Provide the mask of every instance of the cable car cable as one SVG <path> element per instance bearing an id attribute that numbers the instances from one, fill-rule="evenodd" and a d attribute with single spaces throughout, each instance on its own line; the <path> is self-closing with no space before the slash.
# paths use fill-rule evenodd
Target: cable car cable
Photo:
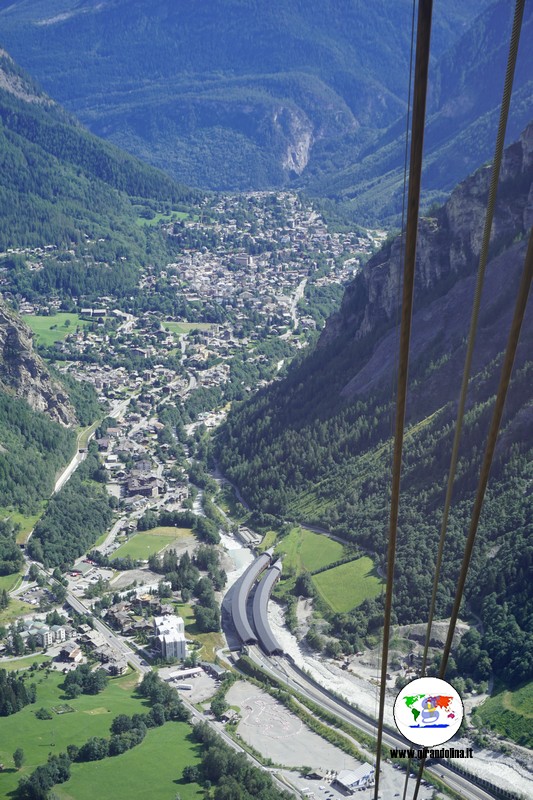
<path id="1" fill-rule="evenodd" d="M 428 654 L 435 609 L 450 508 L 458 458 L 459 447 L 475 340 L 485 272 L 488 256 L 497 191 L 510 104 L 524 10 L 525 0 L 516 0 L 510 39 L 509 48 L 492 169 L 483 236 L 478 269 L 464 369 L 453 442 L 445 501 L 437 555 L 421 670 L 422 678 L 426 673 Z M 420 762 L 412 800 L 417 800 L 425 763 L 424 757 Z M 446 657 L 447 664 L 449 653 Z"/>
<path id="2" fill-rule="evenodd" d="M 459 447 L 477 328 L 481 297 L 489 249 L 490 240 L 507 123 L 523 15 L 525 0 L 516 0 L 502 100 L 494 154 L 493 164 L 488 196 L 485 221 L 471 320 L 456 422 L 448 479 L 435 571 L 421 670 L 421 676 L 425 675 L 427 664 L 428 652 L 442 562 L 450 508 L 458 458 Z"/>
<path id="3" fill-rule="evenodd" d="M 420 0 L 418 13 L 413 112 L 407 214 L 407 221 L 401 319 L 397 402 L 390 515 L 385 609 L 380 694 L 380 703 L 378 723 L 374 799 L 378 798 L 388 655 L 392 604 L 392 596 L 399 502 L 401 469 L 408 373 L 410 337 L 414 288 L 414 280 L 424 132 L 433 0 Z"/>

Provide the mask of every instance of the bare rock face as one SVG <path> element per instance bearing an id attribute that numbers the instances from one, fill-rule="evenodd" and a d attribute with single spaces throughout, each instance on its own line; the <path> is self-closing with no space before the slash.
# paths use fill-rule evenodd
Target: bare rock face
<path id="1" fill-rule="evenodd" d="M 27 401 L 32 409 L 47 413 L 51 419 L 66 426 L 76 423 L 75 412 L 64 389 L 52 379 L 42 360 L 33 351 L 31 330 L 5 306 L 0 304 L 0 389 L 13 394 Z"/>
<path id="2" fill-rule="evenodd" d="M 456 188 L 445 205 L 437 211 L 434 217 L 421 219 L 419 224 L 415 286 L 415 299 L 433 291 L 441 295 L 456 282 L 474 274 L 477 268 L 482 239 L 491 168 L 485 165 Z M 329 319 L 318 345 L 327 346 L 340 335 L 359 340 L 394 322 L 401 302 L 400 270 L 401 240 L 398 236 L 371 258 L 365 268 L 347 288 L 340 311 Z M 495 216 L 491 236 L 491 252 L 497 254 L 525 235 L 533 221 L 533 124 L 531 122 L 517 142 L 506 149 L 502 164 Z"/>
<path id="3" fill-rule="evenodd" d="M 276 111 L 273 122 L 275 126 L 287 141 L 286 151 L 282 159 L 282 165 L 285 170 L 294 172 L 299 175 L 303 172 L 308 163 L 314 139 L 313 132 L 313 127 L 307 115 L 299 109 L 293 109 L 285 107 Z"/>

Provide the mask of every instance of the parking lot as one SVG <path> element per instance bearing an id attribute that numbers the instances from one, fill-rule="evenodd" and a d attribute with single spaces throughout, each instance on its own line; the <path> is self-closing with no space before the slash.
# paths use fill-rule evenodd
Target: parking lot
<path id="1" fill-rule="evenodd" d="M 292 772 L 287 771 L 283 773 L 286 778 L 302 795 L 310 800 L 346 800 L 348 795 L 358 800 L 372 800 L 375 790 L 373 786 L 366 789 L 357 790 L 351 795 L 345 794 L 331 787 L 332 774 L 326 775 L 322 781 L 309 779 Z M 393 768 L 391 764 L 383 763 L 379 788 L 379 797 L 383 800 L 394 800 L 403 796 L 405 772 Z M 439 794 L 435 795 L 433 787 L 421 786 L 419 793 L 421 800 L 445 800 L 443 795 Z M 407 793 L 408 798 L 413 796 L 416 779 L 410 777 Z"/>
<path id="2" fill-rule="evenodd" d="M 165 681 L 169 681 L 170 685 L 177 689 L 189 702 L 196 703 L 204 702 L 214 695 L 218 687 L 219 683 L 204 671 L 196 676 L 188 677 L 182 680 L 176 680 L 171 677 L 177 670 L 176 666 L 160 668 L 159 673 L 160 677 Z M 192 689 L 183 690 L 183 686 L 190 686 Z"/>
<path id="3" fill-rule="evenodd" d="M 280 703 L 263 691 L 240 680 L 233 685 L 227 693 L 226 700 L 232 706 L 238 706 L 241 719 L 238 725 L 237 732 L 245 742 L 257 749 L 264 757 L 269 758 L 275 763 L 293 767 L 313 766 L 324 773 L 331 770 L 354 769 L 358 766 L 358 762 L 318 736 L 307 728 L 298 717 L 290 712 Z"/>
<path id="4" fill-rule="evenodd" d="M 79 596 L 83 595 L 86 589 L 100 580 L 107 581 L 111 579 L 114 574 L 112 570 L 95 566 L 88 564 L 83 564 L 83 570 L 81 566 L 77 568 L 76 572 L 81 572 L 77 574 L 68 573 L 67 577 L 69 584 L 69 589 Z"/>

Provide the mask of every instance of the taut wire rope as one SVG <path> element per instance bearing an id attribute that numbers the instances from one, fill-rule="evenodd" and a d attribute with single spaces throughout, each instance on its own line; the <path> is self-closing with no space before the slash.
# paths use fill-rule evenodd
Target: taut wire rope
<path id="1" fill-rule="evenodd" d="M 420 0 L 418 12 L 413 111 L 407 216 L 407 220 L 400 337 L 400 351 L 398 373 L 398 383 L 391 497 L 384 625 L 380 693 L 380 704 L 378 722 L 374 800 L 378 798 L 388 655 L 389 645 L 395 558 L 405 415 L 414 284 L 423 146 L 433 0 Z"/>
<path id="2" fill-rule="evenodd" d="M 441 660 L 439 676 L 444 680 L 461 602 L 478 526 L 504 408 L 506 398 L 510 382 L 513 365 L 533 276 L 533 226 L 530 231 L 529 241 L 517 297 L 514 314 L 509 335 L 491 422 L 488 435 L 468 534 L 452 612 L 448 629 L 447 638 Z M 421 759 L 413 800 L 417 799 L 425 759 Z"/>
<path id="3" fill-rule="evenodd" d="M 436 605 L 436 599 L 442 566 L 443 555 L 456 470 L 469 381 L 475 341 L 483 285 L 490 244 L 490 236 L 493 220 L 507 124 L 512 94 L 512 90 L 521 30 L 525 0 L 516 0 L 515 5 L 500 112 L 487 205 L 471 319 L 461 387 L 447 485 L 435 570 L 421 669 L 421 677 L 426 674 L 428 654 Z M 425 763 L 425 759 L 421 759 L 412 800 L 417 800 Z"/>
<path id="4" fill-rule="evenodd" d="M 457 414 L 451 458 L 435 570 L 421 670 L 421 676 L 425 676 L 430 638 L 436 603 L 436 598 L 442 565 L 443 554 L 457 463 L 472 360 L 475 342 L 481 297 L 489 251 L 490 237 L 492 226 L 507 123 L 508 117 L 525 0 L 516 0 L 503 93 L 488 196 L 486 213 L 470 326 Z"/>

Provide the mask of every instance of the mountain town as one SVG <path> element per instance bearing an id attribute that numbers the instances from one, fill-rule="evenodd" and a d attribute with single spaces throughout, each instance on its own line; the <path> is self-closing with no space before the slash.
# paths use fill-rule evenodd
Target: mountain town
<path id="1" fill-rule="evenodd" d="M 157 800 L 406 799 L 525 800 L 532 792 L 533 639 L 530 589 L 533 469 L 531 340 L 533 125 L 530 64 L 524 45 L 533 24 L 532 7 L 517 0 L 514 12 L 503 0 L 374 8 L 322 1 L 313 9 L 285 0 L 263 8 L 246 0 L 175 5 L 157 0 L 148 14 L 142 3 L 42 0 L 1 4 L 0 101 L 0 712 L 0 796 L 25 800 L 129 800 L 148 796 Z"/>

